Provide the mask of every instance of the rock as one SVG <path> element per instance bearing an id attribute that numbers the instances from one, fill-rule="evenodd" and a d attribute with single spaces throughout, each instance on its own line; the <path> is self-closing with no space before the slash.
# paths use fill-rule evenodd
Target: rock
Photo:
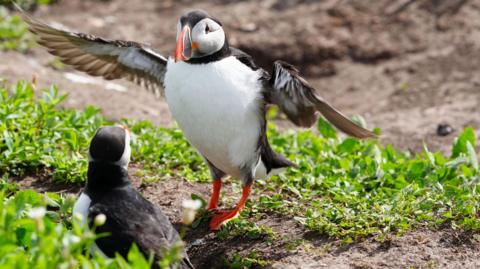
<path id="1" fill-rule="evenodd" d="M 448 124 L 439 124 L 437 127 L 437 135 L 440 136 L 446 136 L 452 133 L 455 130 Z"/>

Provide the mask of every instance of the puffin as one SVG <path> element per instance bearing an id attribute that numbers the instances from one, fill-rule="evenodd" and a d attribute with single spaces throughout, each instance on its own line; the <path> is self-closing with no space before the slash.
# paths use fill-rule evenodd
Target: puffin
<path id="1" fill-rule="evenodd" d="M 152 268 L 159 268 L 158 262 L 162 260 L 163 252 L 168 250 L 175 244 L 181 240 L 178 233 L 159 207 L 154 205 L 146 199 L 132 186 L 127 172 L 131 154 L 129 130 L 122 126 L 105 126 L 98 129 L 91 141 L 88 153 L 89 161 L 86 186 L 74 205 L 73 214 L 82 216 L 83 225 L 93 226 L 96 217 L 103 214 L 106 218 L 105 223 L 95 228 L 95 232 L 100 234 L 104 233 L 108 235 L 96 239 L 92 251 L 97 251 L 103 255 L 113 258 L 117 252 L 126 259 L 133 242 L 137 245 L 142 254 L 148 259 L 153 253 L 154 261 Z M 188 269 L 194 268 L 184 250 L 176 268 Z"/>
<path id="2" fill-rule="evenodd" d="M 204 159 L 209 168 L 213 182 L 213 189 L 208 207 L 213 213 L 209 226 L 211 230 L 217 230 L 229 220 L 237 216 L 244 207 L 255 179 L 268 177 L 296 164 L 272 150 L 266 132 L 266 110 L 268 105 L 276 105 L 296 126 L 309 127 L 316 123 L 319 113 L 337 128 L 348 135 L 361 139 L 377 137 L 374 133 L 356 124 L 316 93 L 315 89 L 303 78 L 295 67 L 281 60 L 274 61 L 271 73 L 258 66 L 250 55 L 229 45 L 227 36 L 220 21 L 201 10 L 193 10 L 182 15 L 177 22 L 175 51 L 173 56 L 165 57 L 148 45 L 132 41 L 112 40 L 88 34 L 71 32 L 53 27 L 24 15 L 30 31 L 38 36 L 38 42 L 64 63 L 93 76 L 100 76 L 108 80 L 124 78 L 138 83 L 158 96 L 164 96 L 174 118 L 188 141 Z M 240 179 L 242 183 L 242 195 L 235 208 L 227 210 L 219 210 L 218 205 L 223 178 L 228 175 Z"/>

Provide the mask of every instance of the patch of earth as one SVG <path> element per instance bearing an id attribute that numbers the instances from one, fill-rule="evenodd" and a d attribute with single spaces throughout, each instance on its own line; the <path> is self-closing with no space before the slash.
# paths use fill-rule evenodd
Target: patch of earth
<path id="1" fill-rule="evenodd" d="M 272 268 L 283 268 L 287 269 L 300 268 L 337 268 L 341 269 L 346 268 L 478 268 L 480 264 L 480 243 L 475 235 L 450 229 L 442 229 L 434 231 L 425 229 L 421 229 L 407 233 L 402 236 L 392 238 L 384 242 L 378 242 L 370 239 L 365 241 L 344 246 L 336 246 L 330 242 L 318 244 L 313 240 L 298 249 L 298 254 L 289 256 L 273 264 Z"/>
<path id="2" fill-rule="evenodd" d="M 480 264 L 480 238 L 478 234 L 446 228 L 435 230 L 421 228 L 398 236 L 392 236 L 380 242 L 372 238 L 346 245 L 341 241 L 308 231 L 290 216 L 275 214 L 248 214 L 246 218 L 259 225 L 270 227 L 273 231 L 273 237 L 261 236 L 253 239 L 245 235 L 220 240 L 208 227 L 208 222 L 204 221 L 197 227 L 188 231 L 184 239 L 187 245 L 187 251 L 193 264 L 200 269 L 225 268 L 225 261 L 238 255 L 245 257 L 252 253 L 256 253 L 258 259 L 268 262 L 267 268 L 289 269 L 322 268 L 448 268 L 478 268 Z M 128 170 L 133 183 L 145 197 L 160 207 L 173 223 L 179 223 L 181 216 L 181 204 L 184 199 L 188 199 L 194 193 L 207 200 L 210 194 L 210 184 L 189 182 L 180 178 L 175 178 L 154 183 L 147 183 L 135 175 L 142 166 L 135 164 Z M 14 180 L 21 189 L 33 188 L 41 192 L 50 192 L 79 194 L 82 188 L 78 185 L 53 183 L 47 171 L 36 176 L 30 175 Z M 233 206 L 240 193 L 238 186 L 227 180 L 222 195 L 221 207 Z M 255 189 L 250 201 L 254 203 L 260 195 Z"/>
<path id="3" fill-rule="evenodd" d="M 127 4 L 120 0 L 100 1 L 63 1 L 52 6 L 42 7 L 34 13 L 35 17 L 50 23 L 62 24 L 71 29 L 110 38 L 132 40 L 149 43 L 167 56 L 174 50 L 176 19 L 188 9 L 203 8 L 223 22 L 232 44 L 252 54 L 261 66 L 269 69 L 273 60 L 282 59 L 298 66 L 318 92 L 348 115 L 361 114 L 372 127 L 380 127 L 382 131 L 381 143 L 392 143 L 397 147 L 415 152 L 422 151 L 424 141 L 431 151 L 439 150 L 448 153 L 453 139 L 465 126 L 472 126 L 480 134 L 480 82 L 477 75 L 480 69 L 480 22 L 478 1 L 452 0 L 381 0 L 377 1 L 347 0 L 311 1 L 307 0 L 237 1 L 226 0 L 204 1 L 148 1 L 132 0 Z M 261 259 L 269 260 L 273 268 L 420 268 L 480 268 L 479 236 L 449 229 L 434 230 L 422 229 L 410 232 L 383 243 L 371 239 L 345 246 L 338 241 L 315 235 L 305 230 L 290 217 L 264 214 L 258 219 L 250 216 L 251 221 L 271 227 L 280 239 L 271 241 L 262 238 L 254 240 L 242 237 L 220 241 L 208 230 L 206 223 L 188 233 L 186 238 L 192 260 L 198 268 L 221 268 L 224 256 L 231 257 L 237 252 L 244 256 L 254 250 Z M 35 48 L 30 53 L 0 52 L 0 76 L 9 80 L 26 79 L 36 76 L 39 86 L 47 86 L 57 82 L 62 92 L 70 94 L 65 106 L 82 109 L 87 105 L 101 106 L 104 115 L 111 119 L 129 118 L 137 120 L 149 120 L 161 126 L 174 126 L 166 104 L 135 85 L 121 80 L 109 82 L 99 79 L 92 79 L 69 68 L 54 69 L 53 57 L 40 48 Z M 148 199 L 160 206 L 173 222 L 179 221 L 181 201 L 196 192 L 207 199 L 210 191 L 209 184 L 191 183 L 177 177 L 157 183 L 143 183 L 135 176 L 135 166 L 130 173 L 134 183 Z M 53 184 L 46 174 L 28 176 L 18 183 L 21 187 L 47 191 L 79 193 L 80 187 Z M 233 204 L 239 196 L 239 189 L 228 183 L 223 194 L 225 204 Z M 449 124 L 455 131 L 445 136 L 438 136 L 436 131 L 439 124 Z M 284 128 L 291 128 L 291 124 L 277 121 Z"/>

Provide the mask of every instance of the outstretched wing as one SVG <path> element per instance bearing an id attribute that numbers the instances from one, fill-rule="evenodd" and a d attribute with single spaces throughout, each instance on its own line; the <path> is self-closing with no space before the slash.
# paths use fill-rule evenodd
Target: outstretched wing
<path id="1" fill-rule="evenodd" d="M 147 46 L 142 44 L 130 41 L 114 40 L 109 40 L 91 35 L 70 32 L 58 29 L 33 19 L 23 12 L 21 12 L 25 21 L 29 26 L 29 30 L 39 37 L 38 43 L 47 48 L 50 53 L 58 57 L 66 64 L 71 65 L 76 69 L 87 73 L 93 76 L 101 76 L 108 80 L 123 78 L 133 81 L 143 86 L 152 91 L 157 95 L 163 95 L 163 80 L 166 69 L 167 59 L 163 56 L 155 52 Z"/>
<path id="2" fill-rule="evenodd" d="M 306 127 L 310 127 L 317 121 L 317 110 L 330 122 L 340 130 L 351 136 L 359 138 L 367 138 L 376 136 L 374 133 L 357 125 L 328 103 L 319 96 L 315 94 L 315 89 L 304 79 L 300 76 L 298 70 L 291 65 L 282 61 L 276 61 L 274 64 L 273 72 L 265 88 L 264 95 L 267 102 L 277 105 L 288 117 L 294 123 L 299 126 Z"/>

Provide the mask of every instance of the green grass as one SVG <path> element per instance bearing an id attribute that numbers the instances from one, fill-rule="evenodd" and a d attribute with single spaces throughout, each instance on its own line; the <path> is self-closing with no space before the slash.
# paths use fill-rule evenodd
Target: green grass
<path id="1" fill-rule="evenodd" d="M 391 145 L 383 146 L 376 141 L 360 141 L 349 138 L 340 138 L 332 127 L 323 120 L 319 120 L 317 128 L 321 136 L 309 131 L 289 131 L 280 133 L 273 125 L 269 125 L 269 137 L 273 148 L 298 164 L 298 168 L 288 169 L 283 175 L 255 182 L 254 190 L 262 194 L 259 198 L 248 202 L 241 216 L 255 219 L 256 214 L 277 214 L 294 218 L 307 229 L 349 242 L 361 238 L 374 236 L 379 239 L 421 226 L 434 228 L 447 225 L 451 227 L 477 231 L 480 227 L 478 214 L 480 177 L 477 157 L 475 152 L 476 138 L 471 128 L 466 128 L 453 144 L 451 156 L 430 152 L 426 146 L 424 152 L 414 155 L 396 150 Z M 7 179 L 46 170 L 55 181 L 76 184 L 84 184 L 86 169 L 86 152 L 90 138 L 98 127 L 105 124 L 113 124 L 99 114 L 99 109 L 90 107 L 82 111 L 58 108 L 66 96 L 60 96 L 54 87 L 39 93 L 35 100 L 34 92 L 28 83 L 21 82 L 9 89 L 0 86 L 0 172 Z M 209 176 L 207 168 L 200 157 L 187 143 L 180 130 L 155 127 L 151 123 L 122 121 L 128 124 L 133 133 L 132 138 L 133 162 L 145 168 L 138 173 L 148 175 L 151 182 L 179 177 L 198 182 L 209 182 Z M 238 236 L 246 236 L 251 239 L 271 238 L 275 236 L 270 229 L 246 220 L 231 222 L 216 238 L 220 240 Z M 227 262 L 240 263 L 237 256 Z M 58 223 L 59 219 L 53 219 L 51 224 Z"/>
<path id="2" fill-rule="evenodd" d="M 27 26 L 23 21 L 21 17 L 17 15 L 11 15 L 7 8 L 0 3 L 0 50 L 14 50 L 22 52 L 25 52 L 35 45 L 34 40 L 32 36 L 28 31 Z"/>
<path id="3" fill-rule="evenodd" d="M 274 239 L 275 235 L 271 228 L 267 226 L 262 225 L 258 225 L 254 222 L 246 220 L 240 219 L 233 219 L 226 224 L 217 234 L 216 232 L 216 237 L 221 240 L 225 240 L 240 237 L 244 237 L 248 239 L 252 239 L 254 240 L 259 239 L 266 240 L 264 239 L 270 240 Z"/>
<path id="4" fill-rule="evenodd" d="M 252 205 L 264 210 L 281 210 L 293 215 L 309 229 L 350 241 L 357 238 L 373 235 L 382 236 L 395 231 L 400 232 L 418 225 L 432 225 L 437 226 L 445 224 L 476 230 L 480 229 L 477 209 L 479 205 L 479 192 L 477 188 L 480 182 L 477 157 L 475 151 L 476 138 L 471 128 L 467 128 L 453 144 L 453 154 L 449 158 L 439 153 L 429 152 L 426 146 L 424 152 L 415 156 L 397 151 L 390 145 L 384 147 L 375 141 L 358 141 L 350 138 L 340 139 L 335 136 L 327 123 L 320 119 L 318 128 L 327 138 L 317 136 L 308 131 L 294 133 L 280 134 L 271 128 L 270 137 L 275 149 L 299 163 L 299 169 L 291 169 L 285 174 L 265 182 L 263 188 L 267 190 L 281 190 L 280 193 L 261 198 L 259 205 Z"/>
<path id="5" fill-rule="evenodd" d="M 150 268 L 151 261 L 146 260 L 136 247 L 132 247 L 128 257 L 128 261 L 119 256 L 112 259 L 106 258 L 99 255 L 91 256 L 84 250 L 90 249 L 97 235 L 93 231 L 85 229 L 75 221 L 70 220 L 71 211 L 74 200 L 53 193 L 42 195 L 32 190 L 16 191 L 15 186 L 6 183 L 4 179 L 0 179 L 0 268 L 14 268 L 23 269 L 36 268 L 40 269 L 63 268 L 121 268 L 125 269 L 134 268 Z M 32 215 L 31 212 L 40 208 L 47 208 L 45 215 Z"/>
<path id="6" fill-rule="evenodd" d="M 230 258 L 226 258 L 224 261 L 224 265 L 228 268 L 234 269 L 255 268 L 263 268 L 270 264 L 269 261 L 264 260 L 258 257 L 258 255 L 254 250 L 244 257 L 243 258 L 240 254 L 236 253 Z"/>
<path id="7" fill-rule="evenodd" d="M 19 15 L 12 15 L 14 9 L 12 0 L 0 0 L 0 50 L 13 50 L 25 53 L 33 47 L 35 46 L 35 40 L 32 34 L 30 34 L 26 24 Z M 31 10 L 40 5 L 47 5 L 57 1 L 47 0 L 16 0 L 15 2 L 22 8 L 25 10 Z"/>
<path id="8" fill-rule="evenodd" d="M 58 105 L 67 97 L 59 95 L 55 87 L 42 92 L 37 101 L 34 97 L 34 91 L 29 83 L 20 82 L 9 91 L 5 88 L 0 89 L 0 173 L 5 173 L 11 176 L 18 176 L 41 169 L 49 169 L 55 181 L 80 184 L 84 182 L 87 168 L 87 150 L 89 142 L 95 131 L 101 126 L 110 123 L 100 115 L 98 108 L 88 107 L 82 112 L 69 109 L 58 109 Z M 207 170 L 201 159 L 187 143 L 179 130 L 160 128 L 154 127 L 150 122 L 140 122 L 135 124 L 125 121 L 133 132 L 132 137 L 133 161 L 143 163 L 147 171 L 160 177 L 181 176 L 191 180 L 205 181 L 209 179 Z"/>

